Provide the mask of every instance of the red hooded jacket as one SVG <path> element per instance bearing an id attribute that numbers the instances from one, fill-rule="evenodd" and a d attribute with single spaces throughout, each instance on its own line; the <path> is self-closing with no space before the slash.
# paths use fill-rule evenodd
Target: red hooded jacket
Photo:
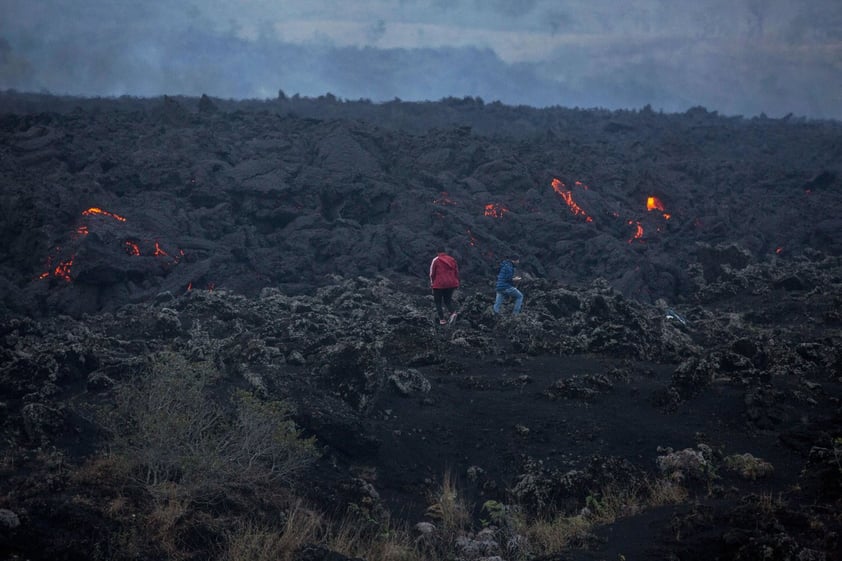
<path id="1" fill-rule="evenodd" d="M 459 276 L 458 265 L 455 259 L 445 253 L 438 253 L 436 257 L 432 260 L 430 267 L 430 275 L 431 287 L 434 289 L 459 288 Z"/>

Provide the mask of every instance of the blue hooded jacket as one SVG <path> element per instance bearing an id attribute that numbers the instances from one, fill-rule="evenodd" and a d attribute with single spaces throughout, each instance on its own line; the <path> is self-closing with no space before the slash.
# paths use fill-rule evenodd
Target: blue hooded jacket
<path id="1" fill-rule="evenodd" d="M 514 287 L 512 280 L 515 272 L 515 267 L 512 261 L 507 259 L 502 261 L 496 283 L 496 290 L 499 291 Z"/>

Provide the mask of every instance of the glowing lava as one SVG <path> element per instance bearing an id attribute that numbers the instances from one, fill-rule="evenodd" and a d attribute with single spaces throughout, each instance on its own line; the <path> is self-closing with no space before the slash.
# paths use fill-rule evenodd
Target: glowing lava
<path id="1" fill-rule="evenodd" d="M 644 233 L 644 229 L 639 221 L 628 220 L 628 224 L 635 225 L 635 232 L 632 237 L 628 241 L 628 243 L 632 243 L 635 239 L 642 239 Z"/>
<path id="2" fill-rule="evenodd" d="M 101 215 L 110 217 L 121 222 L 126 222 L 126 218 L 121 216 L 101 209 L 97 207 L 92 207 L 82 212 L 83 216 L 97 215 Z"/>
<path id="3" fill-rule="evenodd" d="M 665 219 L 668 220 L 672 217 L 670 214 L 665 212 L 665 208 L 662 201 L 658 197 L 652 196 L 647 197 L 647 211 L 651 211 L 656 210 L 662 212 Z"/>
<path id="4" fill-rule="evenodd" d="M 489 217 L 496 218 L 502 218 L 506 212 L 510 212 L 508 208 L 502 205 L 494 203 L 490 203 L 485 205 L 484 215 Z"/>
<path id="5" fill-rule="evenodd" d="M 580 215 L 584 217 L 586 222 L 593 222 L 593 220 L 573 199 L 571 190 L 567 189 L 566 185 L 561 181 L 555 178 L 551 182 L 552 187 L 556 193 L 560 195 L 574 215 Z M 576 185 L 587 189 L 587 186 L 577 181 Z"/>
<path id="6" fill-rule="evenodd" d="M 45 279 L 51 276 L 62 279 L 67 282 L 72 282 L 71 269 L 75 256 L 73 254 L 68 260 L 60 261 L 56 267 L 49 271 L 41 274 L 38 278 L 41 279 Z M 52 267 L 50 263 L 52 261 L 51 257 L 48 261 L 48 267 Z M 55 249 L 60 250 L 60 247 Z"/>
<path id="7" fill-rule="evenodd" d="M 54 252 L 47 259 L 47 271 L 39 275 L 37 279 L 46 279 L 52 277 L 59 278 L 68 282 L 72 282 L 71 270 L 76 256 L 74 252 L 69 259 L 59 261 L 59 257 L 63 252 L 66 256 L 68 251 L 62 252 L 62 247 L 56 247 Z M 104 216 L 122 223 L 128 220 L 124 217 L 97 207 L 92 207 L 80 213 L 85 217 L 96 216 Z M 178 250 L 178 255 L 174 257 L 162 248 L 156 240 L 153 256 L 158 257 L 170 257 L 176 265 L 185 254 L 183 250 Z M 139 243 L 135 241 L 127 240 L 122 242 L 124 251 L 131 256 L 141 256 L 142 252 Z M 90 224 L 81 224 L 73 231 L 78 236 L 87 236 L 90 232 Z M 54 262 L 59 264 L 54 266 Z"/>
<path id="8" fill-rule="evenodd" d="M 128 255 L 133 256 L 141 256 L 139 245 L 135 243 L 130 241 L 125 241 L 124 244 L 125 249 Z"/>
<path id="9" fill-rule="evenodd" d="M 155 250 L 153 254 L 153 255 L 157 257 L 160 256 L 169 256 L 169 254 L 162 249 L 159 244 L 156 240 L 155 245 Z"/>

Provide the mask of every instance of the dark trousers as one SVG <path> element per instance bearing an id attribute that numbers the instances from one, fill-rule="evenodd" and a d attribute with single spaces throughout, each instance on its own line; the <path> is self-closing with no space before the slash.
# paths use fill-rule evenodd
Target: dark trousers
<path id="1" fill-rule="evenodd" d="M 436 308 L 439 320 L 444 319 L 442 305 L 446 306 L 447 310 L 452 314 L 455 310 L 453 305 L 452 298 L 455 288 L 450 288 L 436 289 L 432 289 Z"/>

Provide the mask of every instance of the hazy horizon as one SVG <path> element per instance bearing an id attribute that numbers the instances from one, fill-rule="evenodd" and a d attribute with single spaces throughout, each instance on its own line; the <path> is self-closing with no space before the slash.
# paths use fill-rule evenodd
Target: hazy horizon
<path id="1" fill-rule="evenodd" d="M 236 99 L 276 97 L 279 90 L 312 98 L 329 93 L 344 99 L 425 101 L 468 96 L 515 105 L 637 109 L 647 105 L 658 111 L 681 112 L 698 105 L 728 115 L 799 116 L 842 119 L 842 1 L 817 0 L 801 4 L 780 0 L 707 0 L 684 6 L 664 0 L 634 0 L 620 4 L 606 0 L 555 2 L 548 0 L 395 0 L 365 0 L 354 3 L 323 0 L 147 1 L 0 0 L 0 89 L 87 96 L 207 95 Z"/>

